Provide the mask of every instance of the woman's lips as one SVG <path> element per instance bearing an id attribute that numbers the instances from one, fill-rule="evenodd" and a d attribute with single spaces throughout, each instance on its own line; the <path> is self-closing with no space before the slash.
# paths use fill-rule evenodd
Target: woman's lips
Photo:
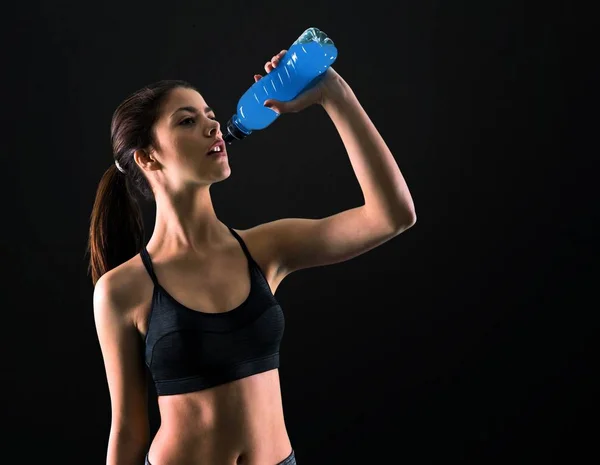
<path id="1" fill-rule="evenodd" d="M 207 155 L 211 155 L 220 154 L 226 153 L 225 144 L 223 140 L 219 139 L 211 146 L 207 153 Z M 220 151 L 212 151 L 216 149 L 220 149 Z"/>

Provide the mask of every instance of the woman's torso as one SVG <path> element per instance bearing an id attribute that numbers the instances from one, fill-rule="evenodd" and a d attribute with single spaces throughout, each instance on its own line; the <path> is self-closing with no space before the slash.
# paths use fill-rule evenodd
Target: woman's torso
<path id="1" fill-rule="evenodd" d="M 149 459 L 152 465 L 193 465 L 216 464 L 246 465 L 270 463 L 276 464 L 288 456 L 292 448 L 287 432 L 284 419 L 278 369 L 274 369 L 198 391 L 158 397 L 161 423 L 149 449 Z M 223 313 L 239 307 L 249 295 L 251 283 L 248 274 L 248 260 L 237 240 L 232 235 L 218 251 L 201 258 L 193 258 L 189 255 L 164 261 L 152 256 L 152 265 L 160 287 L 188 309 L 200 309 L 204 313 Z M 155 286 L 139 254 L 126 264 L 135 276 L 135 288 L 139 293 L 138 304 L 131 315 L 141 337 L 145 339 L 148 332 Z M 238 231 L 252 257 L 263 273 L 273 295 L 282 278 L 278 277 L 265 252 L 249 233 Z"/>

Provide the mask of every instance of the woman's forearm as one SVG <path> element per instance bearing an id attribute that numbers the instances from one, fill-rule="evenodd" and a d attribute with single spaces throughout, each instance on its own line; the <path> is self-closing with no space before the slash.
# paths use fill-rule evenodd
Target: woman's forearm
<path id="1" fill-rule="evenodd" d="M 148 441 L 144 439 L 134 438 L 129 434 L 111 430 L 109 437 L 107 450 L 106 465 L 140 465 L 144 463 L 146 451 L 148 446 Z"/>
<path id="2" fill-rule="evenodd" d="M 330 117 L 336 128 L 346 149 L 365 200 L 365 208 L 389 221 L 398 228 L 412 226 L 416 220 L 414 204 L 405 180 L 390 150 L 349 86 L 338 74 L 325 88 L 321 104 Z"/>

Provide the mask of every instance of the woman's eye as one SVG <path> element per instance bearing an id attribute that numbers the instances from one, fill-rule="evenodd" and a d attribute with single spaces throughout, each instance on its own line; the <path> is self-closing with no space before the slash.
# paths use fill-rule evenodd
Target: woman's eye
<path id="1" fill-rule="evenodd" d="M 186 118 L 180 122 L 180 125 L 187 125 L 195 123 L 193 118 Z"/>

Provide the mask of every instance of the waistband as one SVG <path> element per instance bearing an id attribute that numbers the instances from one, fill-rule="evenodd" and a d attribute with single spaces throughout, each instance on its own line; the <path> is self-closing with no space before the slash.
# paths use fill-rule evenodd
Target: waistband
<path id="1" fill-rule="evenodd" d="M 295 452 L 292 448 L 292 450 L 289 456 L 282 461 L 275 465 L 297 465 L 296 463 L 295 456 Z M 148 454 L 147 452 L 145 459 L 145 464 L 143 465 L 152 465 L 149 460 L 148 458 Z"/>

